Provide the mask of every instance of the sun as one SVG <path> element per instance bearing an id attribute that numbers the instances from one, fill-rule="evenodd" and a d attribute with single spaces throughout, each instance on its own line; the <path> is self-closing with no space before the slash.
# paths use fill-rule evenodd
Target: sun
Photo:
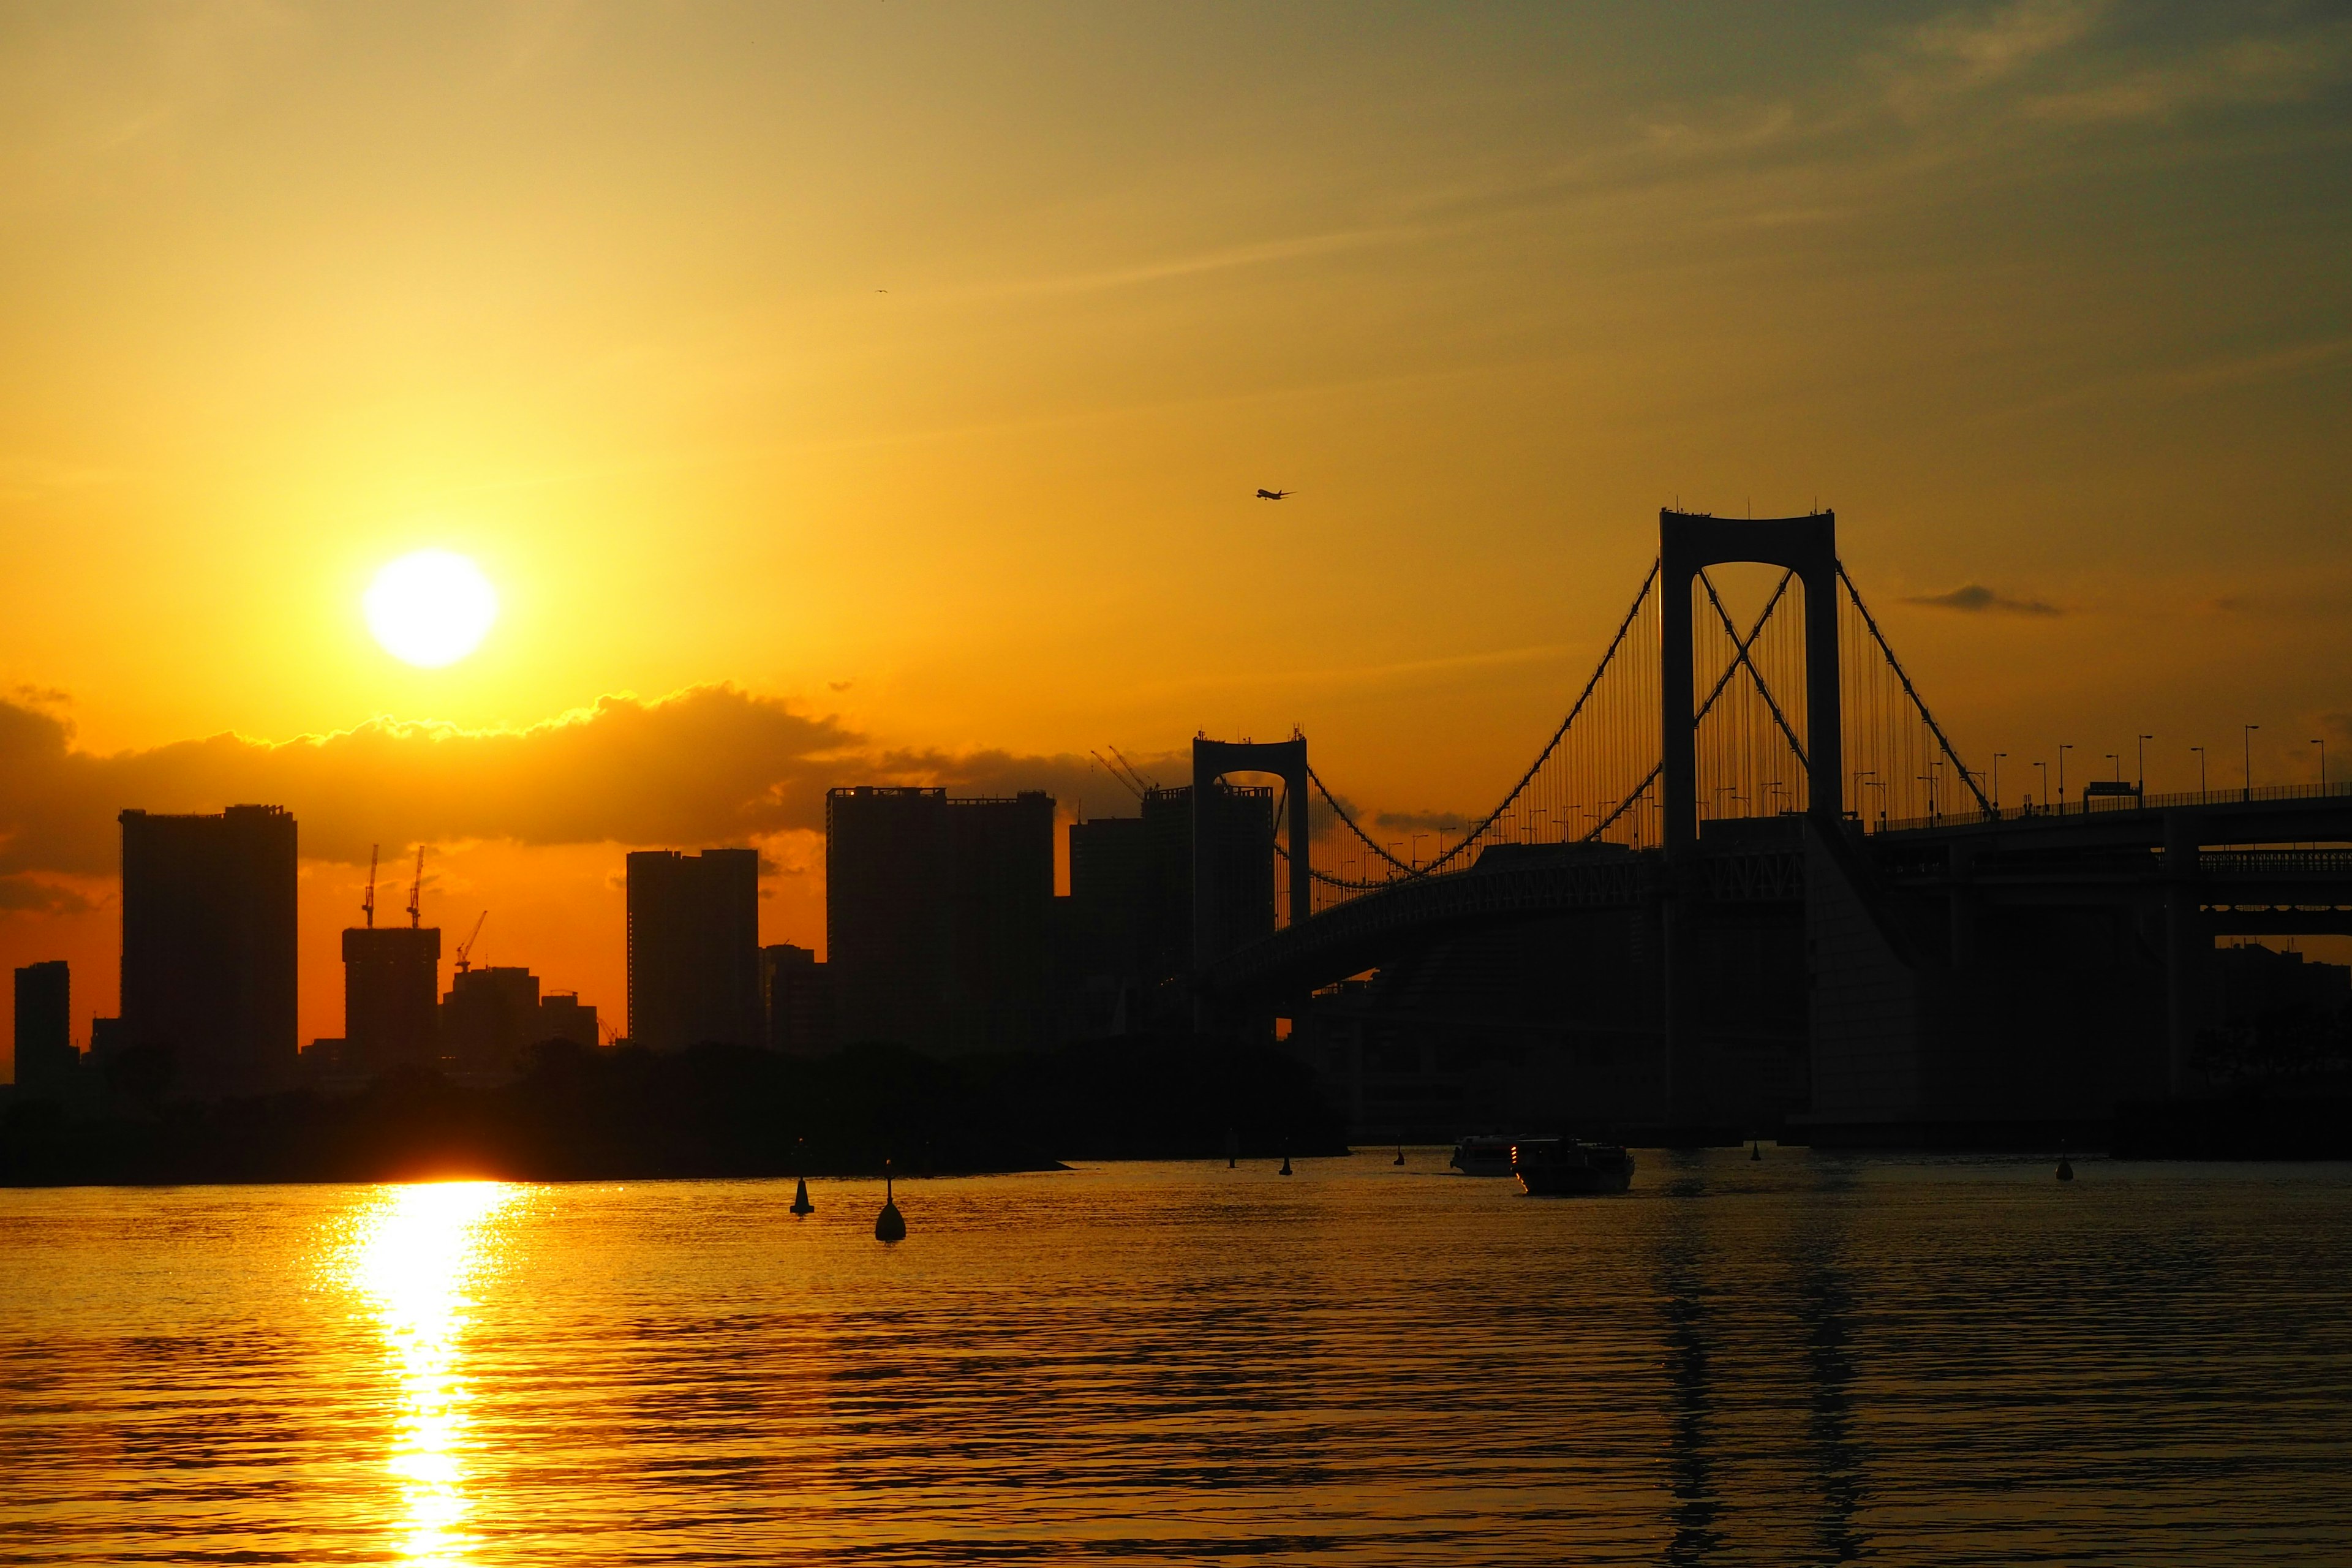
<path id="1" fill-rule="evenodd" d="M 362 598 L 370 630 L 385 650 L 404 662 L 425 668 L 442 668 L 474 652 L 496 619 L 499 606 L 496 590 L 476 564 L 463 555 L 441 550 L 423 550 L 396 559 L 381 569 Z"/>

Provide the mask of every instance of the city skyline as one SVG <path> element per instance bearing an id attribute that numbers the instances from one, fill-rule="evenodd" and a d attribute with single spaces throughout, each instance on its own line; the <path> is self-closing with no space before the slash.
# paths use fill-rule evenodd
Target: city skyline
<path id="1" fill-rule="evenodd" d="M 822 792 L 868 779 L 983 794 L 1041 788 L 1091 816 L 1133 809 L 1087 752 L 1112 744 L 1154 766 L 1191 737 L 1310 733 L 1331 776 L 1369 809 L 1441 822 L 1497 797 L 1603 644 L 1659 505 L 1762 516 L 1839 507 L 1848 558 L 1966 755 L 2098 772 L 2146 763 L 2155 788 L 2231 779 L 2243 742 L 2259 777 L 2284 782 L 2352 750 L 2343 402 L 2341 117 L 2352 44 L 2325 7 L 2238 16 L 2048 4 L 1620 22 L 1498 12 L 1468 29 L 1405 9 L 1167 19 L 702 12 L 663 18 L 190 20 L 30 12 L 4 23 L 22 117 L 7 312 L 23 375 L 0 403 L 0 515 L 13 551 L 0 624 L 0 959 L 73 961 L 79 1032 L 112 988 L 111 812 L 284 801 L 303 819 L 302 1034 L 335 1032 L 335 944 L 372 842 L 436 847 L 426 893 L 445 927 L 492 910 L 487 939 L 621 1013 L 620 869 L 629 849 L 751 843 L 764 854 L 760 941 L 823 947 Z M 382 565 L 425 547 L 478 559 L 503 608 L 479 650 L 437 670 L 411 668 L 372 641 L 361 601 Z M 694 746 L 709 776 L 685 782 L 633 765 L 661 746 Z M 764 90 L 777 78 L 822 85 L 814 121 Z"/>

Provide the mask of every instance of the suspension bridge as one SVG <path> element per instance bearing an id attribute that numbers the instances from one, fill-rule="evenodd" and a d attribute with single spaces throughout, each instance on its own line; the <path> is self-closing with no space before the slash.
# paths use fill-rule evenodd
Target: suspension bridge
<path id="1" fill-rule="evenodd" d="M 1343 983 L 1378 970 L 1386 990 L 1377 1017 L 1390 1036 L 1466 1031 L 1542 1058 L 1544 1094 L 1591 1123 L 1681 1130 L 1870 1131 L 2098 1121 L 2123 1100 L 2188 1097 L 2214 1087 L 2197 1053 L 2212 1009 L 2211 956 L 2216 936 L 2352 932 L 2352 785 L 2148 797 L 2116 780 L 2005 807 L 1938 721 L 1837 555 L 1834 513 L 1738 521 L 1662 510 L 1658 555 L 1564 718 L 1502 799 L 1430 858 L 1399 855 L 1310 764 L 1304 736 L 1269 743 L 1195 741 L 1193 809 L 1229 774 L 1270 774 L 1282 782 L 1279 929 L 1232 930 L 1231 856 L 1207 853 L 1196 817 L 1192 987 L 1203 1022 L 1286 1017 L 1303 1049 L 1354 1030 L 1360 1058 L 1369 1013 Z M 1753 562 L 1780 572 L 1759 609 L 1735 616 L 1719 569 Z"/>

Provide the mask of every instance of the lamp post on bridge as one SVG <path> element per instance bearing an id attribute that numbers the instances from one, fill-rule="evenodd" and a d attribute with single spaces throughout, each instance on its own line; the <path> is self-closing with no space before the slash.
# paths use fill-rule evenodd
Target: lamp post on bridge
<path id="1" fill-rule="evenodd" d="M 2251 733 L 2259 729 L 2259 724 L 2243 724 L 2242 728 L 2242 744 L 2243 756 L 2244 780 L 2242 800 L 2251 803 L 2252 795 L 2251 773 Z"/>
<path id="2" fill-rule="evenodd" d="M 2137 787 L 2143 800 L 2145 799 L 2145 749 L 2147 742 L 2156 737 L 2150 734 L 2138 734 L 2138 752 L 2137 774 Z"/>
<path id="3" fill-rule="evenodd" d="M 2320 791 L 2324 795 L 2326 784 L 2324 739 L 2314 739 L 2309 742 L 2318 749 L 2318 768 Z"/>
<path id="4" fill-rule="evenodd" d="M 2189 748 L 2199 757 L 2200 787 L 2199 793 L 2200 805 L 2205 803 L 2208 792 L 2207 755 L 2205 746 L 2198 745 Z"/>
<path id="5" fill-rule="evenodd" d="M 2051 798 L 2049 787 L 2049 763 L 2045 761 L 2038 761 L 2032 764 L 2041 771 L 2043 805 L 2045 812 L 2049 808 Z"/>
<path id="6" fill-rule="evenodd" d="M 2119 755 L 2116 753 L 2105 753 L 2105 758 L 2110 761 L 2113 765 L 2113 778 L 2116 783 L 2120 784 L 2120 771 Z"/>
<path id="7" fill-rule="evenodd" d="M 2000 812 L 2000 795 L 1999 776 L 1999 765 L 2007 753 L 1996 752 L 1992 758 L 1991 780 L 1995 820 L 1999 819 Z"/>
<path id="8" fill-rule="evenodd" d="M 2073 743 L 2061 743 L 2058 749 L 2058 789 L 2057 803 L 2059 815 L 2063 816 L 2065 752 L 2073 748 Z"/>

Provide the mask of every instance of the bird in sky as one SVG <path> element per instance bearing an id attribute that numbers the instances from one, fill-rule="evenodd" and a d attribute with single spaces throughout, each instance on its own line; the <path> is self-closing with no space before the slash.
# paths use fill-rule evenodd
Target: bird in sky
<path id="1" fill-rule="evenodd" d="M 1256 498 L 1271 500 L 1280 500 L 1294 492 L 1285 489 L 1271 489 L 1261 488 L 1256 490 Z"/>

